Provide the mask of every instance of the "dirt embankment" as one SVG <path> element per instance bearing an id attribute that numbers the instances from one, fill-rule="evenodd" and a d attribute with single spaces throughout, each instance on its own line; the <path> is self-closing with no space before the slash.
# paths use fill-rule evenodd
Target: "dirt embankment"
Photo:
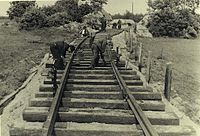
<path id="1" fill-rule="evenodd" d="M 45 44 L 56 40 L 61 40 L 65 37 L 69 42 L 72 41 L 75 37 L 75 35 L 68 32 L 64 30 L 62 30 L 55 28 L 45 28 L 40 30 L 28 31 L 19 31 L 16 24 L 12 22 L 10 22 L 6 20 L 5 21 L 9 22 L 8 25 L 2 25 L 4 21 L 5 20 L 1 20 L 0 31 L 0 87 L 0 100 L 21 86 L 26 79 L 30 74 L 30 69 L 35 66 L 39 64 L 42 58 L 44 57 L 45 53 L 49 52 L 49 47 Z"/>

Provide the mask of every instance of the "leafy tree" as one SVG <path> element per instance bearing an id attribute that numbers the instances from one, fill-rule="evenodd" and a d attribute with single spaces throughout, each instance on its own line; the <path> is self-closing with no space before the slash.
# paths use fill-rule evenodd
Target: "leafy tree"
<path id="1" fill-rule="evenodd" d="M 47 16 L 39 9 L 34 7 L 30 9 L 25 12 L 22 17 L 20 21 L 20 29 L 30 30 L 32 29 L 45 27 L 47 23 Z"/>
<path id="2" fill-rule="evenodd" d="M 103 7 L 104 4 L 107 4 L 108 0 L 90 0 L 91 5 L 94 11 L 101 11 Z"/>
<path id="3" fill-rule="evenodd" d="M 88 14 L 94 11 L 98 11 L 102 9 L 103 4 L 106 4 L 107 2 L 107 0 L 91 0 L 85 3 L 80 5 L 79 7 L 78 2 L 78 0 L 59 0 L 55 3 L 54 8 L 55 8 L 57 12 L 65 12 L 69 14 L 72 18 L 73 21 L 76 21 L 81 22 L 83 16 Z"/>
<path id="4" fill-rule="evenodd" d="M 10 19 L 13 19 L 22 17 L 23 15 L 26 11 L 28 9 L 35 6 L 36 5 L 35 1 L 12 1 L 11 3 L 10 1 L 10 6 L 7 12 L 7 15 L 8 13 Z"/>
<path id="5" fill-rule="evenodd" d="M 50 6 L 44 6 L 39 9 L 45 14 L 45 15 L 50 16 L 58 12 L 57 11 L 57 10 L 54 5 Z"/>
<path id="6" fill-rule="evenodd" d="M 132 14 L 131 12 L 127 11 L 125 12 L 127 13 L 122 14 L 124 15 L 118 14 L 113 15 L 113 19 L 131 19 L 135 22 L 138 22 L 142 20 L 144 16 L 143 14 Z"/>
<path id="7" fill-rule="evenodd" d="M 88 0 L 88 3 L 83 4 L 79 6 L 78 3 L 79 0 L 57 0 L 54 5 L 50 6 L 46 6 L 39 8 L 36 5 L 35 1 L 16 1 L 10 2 L 11 5 L 8 11 L 8 16 L 9 14 L 10 19 L 18 18 L 19 22 L 20 29 L 25 29 L 27 30 L 35 28 L 39 28 L 49 26 L 47 27 L 54 26 L 58 26 L 63 25 L 72 21 L 82 22 L 82 17 L 94 11 L 98 11 L 102 9 L 103 5 L 107 3 L 107 0 Z"/>
<path id="8" fill-rule="evenodd" d="M 86 3 L 79 6 L 78 9 L 78 20 L 76 21 L 81 22 L 82 22 L 82 20 L 83 16 L 84 16 L 92 12 L 93 12 L 93 10 L 91 6 L 86 2 Z"/>
<path id="9" fill-rule="evenodd" d="M 187 9 L 193 11 L 199 7 L 200 1 L 198 0 L 148 0 L 147 4 L 148 4 L 149 7 L 153 9 L 153 10 L 160 9 L 167 7 L 167 6 L 172 8 L 181 9 Z"/>
<path id="10" fill-rule="evenodd" d="M 155 36 L 165 36 L 176 37 L 183 36 L 185 32 L 190 26 L 197 32 L 199 31 L 200 22 L 198 22 L 197 16 L 194 12 L 198 3 L 197 4 L 190 7 L 185 6 L 187 1 L 188 0 L 185 0 L 185 3 L 180 3 L 184 1 L 180 0 L 153 0 L 155 1 L 149 0 L 148 3 L 148 4 L 150 8 L 149 13 L 150 13 L 150 17 L 148 26 L 151 33 Z"/>
<path id="11" fill-rule="evenodd" d="M 51 27 L 54 26 L 60 26 L 68 23 L 73 19 L 69 16 L 71 15 L 69 15 L 65 12 L 58 12 L 48 17 L 48 21 L 47 26 Z"/>
<path id="12" fill-rule="evenodd" d="M 57 11 L 58 12 L 65 12 L 71 16 L 74 22 L 75 21 L 78 19 L 78 0 L 58 0 L 55 4 L 55 8 Z"/>

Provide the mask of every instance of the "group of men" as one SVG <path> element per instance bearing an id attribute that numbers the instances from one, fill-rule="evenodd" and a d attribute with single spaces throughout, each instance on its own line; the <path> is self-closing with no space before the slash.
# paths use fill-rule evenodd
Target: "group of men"
<path id="1" fill-rule="evenodd" d="M 113 23 L 112 28 L 115 29 L 121 29 L 122 25 L 122 21 L 120 20 L 119 19 L 117 23 Z"/>
<path id="2" fill-rule="evenodd" d="M 90 64 L 89 68 L 93 69 L 100 64 L 98 63 L 100 58 L 102 59 L 104 67 L 106 64 L 106 62 L 104 58 L 104 54 L 106 47 L 106 45 L 110 45 L 112 49 L 112 43 L 111 39 L 107 39 L 107 37 L 101 38 L 95 38 L 96 35 L 94 34 L 91 35 L 88 30 L 86 26 L 85 25 L 81 31 L 80 30 L 81 37 L 89 36 L 90 34 L 90 47 L 92 51 L 93 55 L 93 56 L 91 60 L 91 66 Z M 64 63 L 63 58 L 65 58 L 66 52 L 66 51 L 73 52 L 75 49 L 75 47 L 71 45 L 67 42 L 63 40 L 64 41 L 58 41 L 50 44 L 50 50 L 52 54 L 53 58 L 55 61 L 54 65 L 56 69 L 64 69 Z M 107 22 L 104 14 L 103 16 L 100 20 L 101 24 L 101 32 L 105 32 L 106 30 Z M 119 20 L 118 23 L 118 28 L 121 29 L 121 20 Z"/>
<path id="3" fill-rule="evenodd" d="M 74 46 L 69 44 L 68 42 L 63 40 L 64 41 L 59 41 L 51 43 L 50 44 L 50 50 L 52 54 L 53 58 L 55 61 L 54 63 L 54 67 L 59 70 L 60 68 L 60 70 L 64 69 L 64 63 L 63 58 L 64 60 L 67 51 L 72 52 L 76 49 L 75 48 Z M 91 36 L 90 34 L 90 42 L 89 44 L 93 54 L 93 56 L 91 60 L 91 64 L 90 64 L 89 68 L 93 69 L 100 64 L 98 63 L 100 58 L 102 59 L 104 67 L 106 64 L 106 62 L 104 58 L 104 54 L 106 47 L 107 43 L 107 39 L 106 37 L 98 39 L 94 38 L 96 37 L 96 34 L 92 34 Z M 84 27 L 81 33 L 82 36 L 88 36 L 89 34 L 88 30 Z M 110 44 L 110 41 L 109 42 Z"/>

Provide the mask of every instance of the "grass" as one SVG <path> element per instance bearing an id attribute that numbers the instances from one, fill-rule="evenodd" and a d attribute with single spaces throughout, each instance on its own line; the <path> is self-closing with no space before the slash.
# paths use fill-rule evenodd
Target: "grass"
<path id="1" fill-rule="evenodd" d="M 30 69 L 35 66 L 39 64 L 44 55 L 49 52 L 49 48 L 46 44 L 46 43 L 58 40 L 66 39 L 70 42 L 71 41 L 75 38 L 75 35 L 68 32 L 64 30 L 60 30 L 55 28 L 46 28 L 38 30 L 30 31 L 19 31 L 16 24 L 12 22 L 10 22 L 6 19 L 0 19 L 0 73 L 0 99 L 4 98 L 4 97 L 12 92 L 18 88 L 19 88 L 29 75 Z M 9 26 L 1 25 L 1 23 L 5 23 L 3 22 L 8 22 Z"/>
<path id="2" fill-rule="evenodd" d="M 183 101 L 179 101 L 179 109 L 185 113 L 194 121 L 200 125 L 200 121 L 199 117 L 200 113 L 200 106 L 199 108 L 200 103 L 199 99 L 200 99 L 200 58 L 200 38 L 196 39 L 188 39 L 166 38 L 140 38 L 139 41 L 143 43 L 144 52 L 144 56 L 147 57 L 147 53 L 149 50 L 152 51 L 153 59 L 151 73 L 152 71 L 152 78 L 151 82 L 162 82 L 161 86 L 163 86 L 164 81 L 165 67 L 167 62 L 172 62 L 173 64 L 173 74 L 172 89 L 172 93 L 171 95 L 173 99 L 181 98 L 182 100 Z M 161 55 L 162 49 L 163 51 L 163 59 L 158 59 Z"/>

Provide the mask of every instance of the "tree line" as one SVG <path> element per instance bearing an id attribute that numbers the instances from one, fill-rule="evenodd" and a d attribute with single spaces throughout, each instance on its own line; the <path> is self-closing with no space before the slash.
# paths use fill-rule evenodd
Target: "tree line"
<path id="1" fill-rule="evenodd" d="M 82 22 L 83 16 L 84 16 L 95 11 L 98 11 L 102 9 L 103 5 L 103 4 L 107 4 L 107 0 L 88 0 L 88 2 L 86 2 L 80 5 L 78 5 L 78 0 L 57 0 L 54 5 L 50 6 L 46 6 L 40 7 L 39 8 L 35 1 L 14 1 L 10 2 L 10 7 L 7 12 L 8 15 L 11 20 L 14 20 L 19 23 L 20 30 L 21 29 L 26 29 L 26 30 L 45 27 L 60 26 L 68 23 L 74 21 L 78 22 Z"/>
<path id="2" fill-rule="evenodd" d="M 10 7 L 8 11 L 9 18 L 18 22 L 20 29 L 26 29 L 26 30 L 45 27 L 60 26 L 68 23 L 74 21 L 78 22 L 82 22 L 84 16 L 88 14 L 96 11 L 100 11 L 103 7 L 104 4 L 107 4 L 108 0 L 57 0 L 54 5 L 50 6 L 38 7 L 35 1 L 14 1 L 10 2 Z M 197 37 L 200 30 L 200 16 L 194 11 L 198 8 L 200 4 L 200 0 L 148 0 L 147 4 L 149 5 L 148 14 L 149 18 L 147 26 L 146 26 L 152 34 L 153 36 L 157 37 L 162 36 L 177 37 L 181 37 L 188 36 Z M 121 15 L 122 14 L 117 14 L 113 15 L 113 19 L 131 19 L 135 21 L 135 22 L 139 22 L 144 16 L 143 14 L 133 14 L 127 10 L 126 13 Z M 81 1 L 88 1 L 80 5 L 78 3 Z"/>
<path id="3" fill-rule="evenodd" d="M 142 20 L 144 16 L 144 14 L 134 14 L 127 10 L 124 14 L 116 14 L 112 16 L 114 20 L 115 19 L 129 19 L 133 20 L 133 21 L 138 23 L 138 22 Z"/>

